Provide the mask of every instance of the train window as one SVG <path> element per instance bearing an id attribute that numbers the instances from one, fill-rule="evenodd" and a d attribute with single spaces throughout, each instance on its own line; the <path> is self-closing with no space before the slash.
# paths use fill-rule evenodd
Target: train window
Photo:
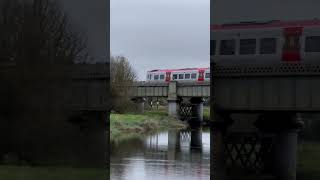
<path id="1" fill-rule="evenodd" d="M 165 76 L 163 75 L 165 74 L 161 74 L 160 76 L 160 80 L 163 80 Z"/>
<path id="2" fill-rule="evenodd" d="M 210 55 L 215 55 L 216 45 L 216 41 L 215 40 L 211 40 L 210 43 Z"/>
<path id="3" fill-rule="evenodd" d="M 306 37 L 305 46 L 305 51 L 308 52 L 320 52 L 320 36 L 308 36 L 310 37 Z"/>
<path id="4" fill-rule="evenodd" d="M 173 74 L 173 80 L 177 79 L 177 74 Z"/>
<path id="5" fill-rule="evenodd" d="M 196 79 L 196 73 L 192 73 L 191 75 L 191 79 Z"/>
<path id="6" fill-rule="evenodd" d="M 255 54 L 256 50 L 256 39 L 240 39 L 240 54 L 243 55 L 251 54 Z"/>
<path id="7" fill-rule="evenodd" d="M 185 79 L 190 79 L 190 74 L 185 74 Z"/>
<path id="8" fill-rule="evenodd" d="M 210 78 L 210 73 L 206 73 L 205 76 L 205 78 Z"/>
<path id="9" fill-rule="evenodd" d="M 221 40 L 220 47 L 220 54 L 223 55 L 231 55 L 235 54 L 235 40 Z"/>
<path id="10" fill-rule="evenodd" d="M 179 79 L 184 79 L 184 74 L 179 74 Z"/>
<path id="11" fill-rule="evenodd" d="M 158 80 L 159 79 L 159 75 L 154 75 L 154 80 Z"/>
<path id="12" fill-rule="evenodd" d="M 272 54 L 276 53 L 276 38 L 264 38 L 260 39 L 260 54 Z"/>

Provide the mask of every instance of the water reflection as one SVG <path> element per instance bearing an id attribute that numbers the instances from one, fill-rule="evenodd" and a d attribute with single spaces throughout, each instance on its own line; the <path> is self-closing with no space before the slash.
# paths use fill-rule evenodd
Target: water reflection
<path id="1" fill-rule="evenodd" d="M 210 176 L 210 136 L 209 131 L 198 128 L 198 129 L 178 131 L 172 130 L 160 133 L 140 139 L 133 139 L 122 142 L 118 144 L 113 144 L 111 148 L 111 180 L 160 180 L 164 179 L 177 180 L 209 180 Z"/>

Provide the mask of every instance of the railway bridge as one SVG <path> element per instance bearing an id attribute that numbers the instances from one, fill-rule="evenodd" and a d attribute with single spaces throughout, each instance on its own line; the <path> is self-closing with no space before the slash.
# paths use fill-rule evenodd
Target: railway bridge
<path id="1" fill-rule="evenodd" d="M 0 80 L 1 84 L 0 95 L 1 100 L 0 109 L 0 121 L 1 125 L 0 132 L 1 147 L 5 147 L 0 152 L 0 157 L 4 156 L 8 153 L 15 154 L 19 160 L 24 160 L 31 164 L 68 165 L 86 167 L 103 167 L 108 166 L 107 162 L 108 142 L 109 108 L 110 100 L 108 92 L 109 72 L 109 64 L 82 64 L 60 65 L 36 66 L 29 64 L 21 64 L 14 62 L 0 63 Z"/>
<path id="2" fill-rule="evenodd" d="M 212 81 L 215 85 L 211 90 L 211 99 L 213 111 L 212 125 L 213 124 L 211 143 L 213 145 L 211 161 L 213 165 L 212 170 L 217 179 L 224 179 L 233 175 L 232 170 L 240 168 L 242 172 L 246 172 L 250 175 L 260 175 L 267 174 L 282 180 L 296 180 L 297 150 L 297 139 L 299 130 L 303 127 L 303 114 L 320 113 L 320 66 L 317 64 L 295 63 L 269 64 L 254 64 L 250 65 L 244 64 L 225 64 L 221 62 L 215 62 L 211 61 L 211 71 L 213 75 Z"/>
<path id="3" fill-rule="evenodd" d="M 201 121 L 203 120 L 203 108 L 204 98 L 210 97 L 210 82 L 182 82 L 172 81 L 168 83 L 166 82 L 157 83 L 151 82 L 137 82 L 130 86 L 129 87 L 129 95 L 138 105 L 140 112 L 143 112 L 145 100 L 146 97 L 166 97 L 168 102 L 168 112 L 169 116 L 174 116 L 178 118 L 179 114 L 186 113 L 197 119 Z M 189 103 L 187 104 L 182 103 L 182 99 L 189 99 Z"/>

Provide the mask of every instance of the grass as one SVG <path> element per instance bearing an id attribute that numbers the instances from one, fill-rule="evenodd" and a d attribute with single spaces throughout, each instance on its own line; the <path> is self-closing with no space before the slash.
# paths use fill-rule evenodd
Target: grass
<path id="1" fill-rule="evenodd" d="M 319 180 L 320 178 L 320 142 L 303 142 L 299 144 L 298 149 L 298 154 L 297 173 L 297 179 Z"/>
<path id="2" fill-rule="evenodd" d="M 152 133 L 161 130 L 172 128 L 185 128 L 187 125 L 178 120 L 167 116 L 167 113 L 164 111 L 148 111 L 143 114 L 111 114 L 110 119 L 110 129 L 111 131 L 110 136 L 110 140 L 113 142 L 119 141 L 136 137 L 141 137 L 144 135 Z"/>
<path id="3" fill-rule="evenodd" d="M 210 121 L 210 106 L 204 106 L 203 111 L 203 117 L 204 121 Z"/>
<path id="4" fill-rule="evenodd" d="M 102 169 L 95 169 L 73 168 L 68 168 L 46 167 L 39 167 L 17 166 L 0 166 L 0 175 L 1 179 L 6 180 L 103 180 L 108 180 L 109 178 L 109 174 L 108 170 Z"/>

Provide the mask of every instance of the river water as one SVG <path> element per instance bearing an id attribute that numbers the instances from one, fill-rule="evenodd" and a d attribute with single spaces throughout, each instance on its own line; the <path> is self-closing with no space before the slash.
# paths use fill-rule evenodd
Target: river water
<path id="1" fill-rule="evenodd" d="M 110 164 L 111 162 L 111 180 L 193 180 L 210 180 L 210 135 L 209 130 L 203 130 L 198 128 L 193 130 L 171 130 L 140 138 L 131 139 L 115 144 L 111 144 Z"/>

